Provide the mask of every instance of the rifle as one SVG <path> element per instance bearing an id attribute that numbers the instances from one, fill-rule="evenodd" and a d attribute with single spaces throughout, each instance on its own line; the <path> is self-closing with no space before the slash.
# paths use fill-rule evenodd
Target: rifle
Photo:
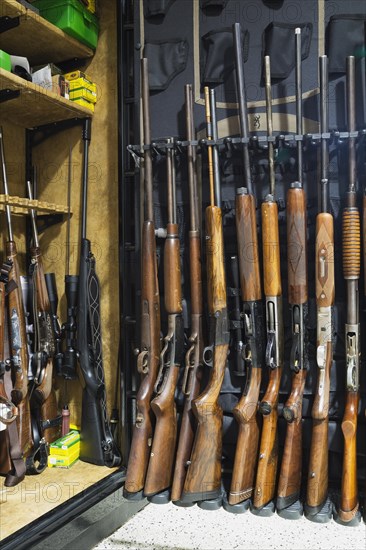
<path id="1" fill-rule="evenodd" d="M 243 303 L 244 335 L 244 354 L 246 373 L 246 381 L 242 397 L 232 411 L 239 425 L 239 430 L 230 491 L 228 500 L 231 505 L 237 504 L 252 497 L 260 431 L 258 412 L 258 403 L 261 380 L 261 372 L 263 357 L 264 326 L 257 232 L 255 199 L 251 177 L 249 152 L 248 143 L 243 143 L 243 158 L 245 187 L 238 187 L 236 197 L 236 228 L 238 247 L 239 264 L 241 295 Z M 248 138 L 248 117 L 241 42 L 241 34 L 240 23 L 233 24 L 236 62 L 236 76 L 241 134 L 242 138 Z"/>
<path id="2" fill-rule="evenodd" d="M 174 152 L 174 142 L 171 138 L 167 140 L 167 158 L 167 192 L 168 214 L 167 234 L 164 249 L 164 298 L 165 308 L 168 315 L 168 330 L 160 357 L 160 367 L 155 386 L 155 396 L 151 403 L 151 408 L 156 418 L 154 434 L 144 489 L 144 496 L 152 496 L 170 487 L 172 482 L 177 436 L 177 414 L 174 396 L 183 356 L 184 335 L 181 281 L 180 254 L 180 245 L 176 212 Z"/>
<path id="3" fill-rule="evenodd" d="M 181 417 L 181 422 L 171 496 L 172 502 L 180 500 L 184 485 L 188 462 L 190 458 L 196 429 L 196 421 L 192 407 L 192 402 L 199 395 L 202 377 L 203 351 L 202 318 L 203 313 L 202 296 L 201 251 L 201 243 L 198 204 L 198 197 L 196 167 L 196 150 L 192 145 L 188 145 L 187 151 L 188 157 L 188 171 L 190 214 L 189 249 L 190 255 L 191 318 L 191 333 L 189 339 L 190 346 L 185 356 L 185 369 L 182 390 L 185 396 L 184 408 Z M 192 85 L 185 85 L 185 94 L 187 138 L 190 143 L 194 138 L 193 104 Z"/>
<path id="4" fill-rule="evenodd" d="M 18 408 L 17 424 L 18 428 L 20 443 L 20 448 L 25 455 L 30 451 L 32 444 L 30 409 L 28 394 L 28 363 L 29 359 L 28 355 L 26 329 L 23 301 L 20 279 L 20 273 L 17 255 L 17 248 L 13 236 L 10 205 L 6 205 L 5 210 L 7 223 L 8 237 L 6 244 L 6 253 L 7 261 L 11 263 L 12 267 L 9 276 L 9 281 L 13 281 L 16 286 L 15 290 L 10 293 L 8 299 L 9 330 L 11 363 L 13 376 L 13 389 L 11 393 L 11 400 Z M 3 139 L 3 131 L 0 126 L 0 149 L 3 185 L 5 195 L 9 195 L 5 159 Z"/>
<path id="5" fill-rule="evenodd" d="M 157 272 L 157 264 L 153 202 L 153 180 L 151 151 L 147 146 L 144 151 L 145 216 L 145 220 L 142 228 L 141 262 L 142 276 L 141 301 L 141 346 L 137 361 L 137 369 L 142 378 L 136 398 L 136 418 L 129 457 L 125 486 L 123 492 L 125 499 L 138 499 L 142 496 L 148 464 L 153 433 L 153 421 L 150 403 L 153 392 L 158 370 L 160 350 L 160 309 L 159 290 Z M 144 135 L 145 144 L 149 146 L 151 142 L 149 103 L 148 61 L 145 57 L 141 61 L 142 95 Z"/>
<path id="6" fill-rule="evenodd" d="M 328 481 L 328 420 L 329 406 L 330 372 L 332 363 L 333 309 L 335 288 L 334 275 L 334 239 L 333 218 L 329 211 L 329 203 L 328 169 L 329 160 L 327 139 L 323 136 L 328 130 L 328 56 L 320 56 L 320 113 L 322 138 L 321 143 L 321 185 L 320 208 L 316 221 L 316 257 L 315 261 L 316 273 L 317 332 L 317 352 L 316 356 L 318 369 L 317 388 L 312 410 L 313 425 L 306 502 L 306 513 L 311 516 L 316 514 L 321 510 L 327 499 Z"/>
<path id="7" fill-rule="evenodd" d="M 19 442 L 19 435 L 16 421 L 18 414 L 18 408 L 9 400 L 8 396 L 11 392 L 11 374 L 7 368 L 7 355 L 9 351 L 6 312 L 6 295 L 16 287 L 13 280 L 9 287 L 9 274 L 12 268 L 11 262 L 5 261 L 0 269 L 0 472 L 6 476 L 4 483 L 5 487 L 11 487 L 16 485 L 24 479 L 25 473 L 25 466 L 22 452 Z"/>
<path id="8" fill-rule="evenodd" d="M 84 119 L 82 138 L 84 143 L 83 152 L 82 210 L 79 273 L 79 287 L 77 307 L 77 349 L 80 368 L 85 384 L 82 397 L 82 410 L 80 440 L 80 459 L 89 463 L 111 467 L 118 466 L 122 459 L 111 434 L 107 408 L 102 349 L 101 321 L 100 310 L 100 284 L 95 269 L 95 258 L 91 251 L 91 243 L 86 237 L 88 178 L 89 145 L 91 138 L 91 118 Z"/>
<path id="9" fill-rule="evenodd" d="M 63 361 L 62 344 L 62 331 L 57 314 L 58 304 L 58 298 L 56 280 L 54 273 L 46 273 L 44 274 L 47 293 L 49 298 L 50 310 L 50 315 L 53 333 L 55 352 L 54 350 L 53 362 L 57 376 L 61 376 L 62 374 Z"/>
<path id="10" fill-rule="evenodd" d="M 349 181 L 347 197 L 347 205 L 343 212 L 343 270 L 347 288 L 347 319 L 345 327 L 346 359 L 346 402 L 342 425 L 342 430 L 344 437 L 344 448 L 340 505 L 338 511 L 339 518 L 343 521 L 349 522 L 356 516 L 359 506 L 357 480 L 357 451 L 356 447 L 357 419 L 359 400 L 360 339 L 359 308 L 358 280 L 360 276 L 360 260 L 361 240 L 360 217 L 356 202 L 356 159 L 355 138 L 350 136 L 348 144 L 349 161 L 348 166 Z M 355 59 L 352 55 L 347 60 L 347 99 L 349 132 L 354 132 L 356 128 L 355 117 Z"/>
<path id="11" fill-rule="evenodd" d="M 40 435 L 48 443 L 55 441 L 60 435 L 60 426 L 61 418 L 57 416 L 57 405 L 55 392 L 52 386 L 53 380 L 53 359 L 55 352 L 55 344 L 52 320 L 51 306 L 47 289 L 43 265 L 42 254 L 39 243 L 35 210 L 31 209 L 31 220 L 33 239 L 33 245 L 30 250 L 31 258 L 30 276 L 32 281 L 33 340 L 33 350 L 32 363 L 33 379 L 31 391 L 31 405 L 32 415 L 35 419 L 32 423 L 34 440 L 38 440 Z M 28 196 L 32 200 L 31 182 L 27 180 Z M 39 437 L 34 433 L 39 430 Z"/>
<path id="12" fill-rule="evenodd" d="M 263 423 L 253 504 L 256 509 L 261 509 L 273 499 L 275 490 L 278 456 L 278 441 L 277 426 L 278 414 L 277 409 L 281 376 L 283 367 L 284 343 L 282 313 L 282 295 L 280 265 L 280 251 L 277 203 L 275 201 L 275 188 L 274 155 L 272 136 L 272 108 L 270 62 L 270 58 L 265 55 L 265 78 L 266 98 L 268 145 L 270 190 L 261 206 L 263 253 L 264 284 L 267 336 L 267 343 L 265 355 L 265 361 L 270 372 L 268 385 L 264 396 L 258 408 L 263 416 Z"/>
<path id="13" fill-rule="evenodd" d="M 309 366 L 307 352 L 307 333 L 306 329 L 308 292 L 307 283 L 307 231 L 306 196 L 302 182 L 302 141 L 297 141 L 297 181 L 293 182 L 287 194 L 287 237 L 288 259 L 288 299 L 291 309 L 292 345 L 290 355 L 290 368 L 293 374 L 292 379 L 292 388 L 283 410 L 283 415 L 287 423 L 287 428 L 277 493 L 276 505 L 278 510 L 286 508 L 298 500 L 300 495 L 302 464 L 302 404 L 306 378 Z M 302 118 L 301 39 L 301 28 L 296 28 L 295 32 L 296 62 L 296 134 L 303 135 Z"/>
<path id="14" fill-rule="evenodd" d="M 208 305 L 210 328 L 210 339 L 211 345 L 205 349 L 206 363 L 211 365 L 210 377 L 206 388 L 193 402 L 192 406 L 197 422 L 197 428 L 191 456 L 184 485 L 181 501 L 184 503 L 221 497 L 221 471 L 222 425 L 223 411 L 218 403 L 218 399 L 224 376 L 229 343 L 229 334 L 226 295 L 226 286 L 221 205 L 219 178 L 218 152 L 215 146 L 208 145 L 208 161 L 210 192 L 210 204 L 206 209 L 206 251 L 207 269 Z M 215 93 L 205 86 L 205 100 L 208 144 L 216 135 Z"/>

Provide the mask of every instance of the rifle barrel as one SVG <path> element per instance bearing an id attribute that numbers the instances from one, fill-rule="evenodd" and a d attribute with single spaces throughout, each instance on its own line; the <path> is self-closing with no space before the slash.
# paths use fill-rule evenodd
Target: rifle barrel
<path id="1" fill-rule="evenodd" d="M 324 55 L 320 57 L 319 67 L 320 73 L 320 126 L 321 134 L 328 132 L 329 122 L 328 90 L 329 81 L 328 83 L 328 57 Z M 321 187 L 320 208 L 321 212 L 329 212 L 328 184 L 328 175 L 329 155 L 327 138 L 322 137 L 321 142 Z"/>
<path id="2" fill-rule="evenodd" d="M 213 167 L 214 181 L 214 185 L 216 204 L 221 209 L 221 195 L 220 178 L 219 165 L 218 150 L 217 145 L 213 145 Z M 210 108 L 211 116 L 212 136 L 213 140 L 217 142 L 218 136 L 216 110 L 215 90 L 210 88 Z"/>
<path id="3" fill-rule="evenodd" d="M 301 43 L 301 28 L 295 28 L 295 46 L 296 84 L 296 132 L 299 136 L 303 134 L 302 114 L 302 81 L 301 58 L 302 54 Z M 302 141 L 297 141 L 297 154 L 298 176 L 298 181 L 302 183 L 303 163 L 303 158 Z"/>
<path id="4" fill-rule="evenodd" d="M 149 146 L 144 151 L 144 167 L 145 189 L 146 220 L 154 221 L 153 206 L 153 191 L 152 168 L 151 150 L 149 147 L 151 143 L 150 114 L 149 95 L 148 61 L 145 57 L 141 61 L 141 84 L 142 96 L 143 118 L 143 124 L 144 140 L 145 146 Z"/>
<path id="5" fill-rule="evenodd" d="M 196 155 L 195 148 L 190 144 L 187 149 L 188 157 L 188 170 L 189 192 L 190 214 L 190 227 L 191 231 L 197 231 L 199 222 L 198 209 L 198 200 L 197 183 L 195 171 Z M 186 115 L 187 140 L 191 142 L 194 138 L 193 104 L 192 85 L 188 83 L 185 87 Z"/>
<path id="6" fill-rule="evenodd" d="M 265 55 L 265 85 L 266 99 L 267 121 L 267 131 L 268 137 L 272 137 L 273 133 L 272 112 L 272 101 L 271 80 L 270 57 Z M 269 173 L 270 194 L 274 197 L 275 189 L 275 182 L 274 159 L 274 151 L 273 142 L 269 140 L 268 143 L 268 151 Z"/>
<path id="7" fill-rule="evenodd" d="M 34 242 L 34 246 L 37 248 L 39 247 L 39 243 L 38 232 L 36 222 L 36 211 L 32 207 L 31 212 L 31 219 L 33 235 Z M 32 200 L 33 198 L 31 183 L 28 179 L 26 183 L 27 184 L 27 188 L 29 199 Z"/>

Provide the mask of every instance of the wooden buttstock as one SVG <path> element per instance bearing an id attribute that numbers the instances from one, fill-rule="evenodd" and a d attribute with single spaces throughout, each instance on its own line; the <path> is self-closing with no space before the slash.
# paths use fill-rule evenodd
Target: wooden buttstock
<path id="1" fill-rule="evenodd" d="M 30 407 L 28 397 L 24 398 L 18 406 L 18 416 L 16 420 L 19 437 L 19 442 L 20 448 L 25 457 L 27 456 L 33 445 L 32 435 L 31 430 L 31 418 Z"/>
<path id="2" fill-rule="evenodd" d="M 9 473 L 12 468 L 12 463 L 11 461 L 9 447 L 10 447 L 8 430 L 0 430 L 0 474 L 5 475 Z"/>
<path id="3" fill-rule="evenodd" d="M 290 188 L 287 195 L 287 236 L 288 258 L 288 300 L 290 304 L 302 304 L 306 303 L 308 298 L 307 285 L 307 227 L 306 204 L 306 196 L 304 190 L 300 188 Z"/>
<path id="4" fill-rule="evenodd" d="M 270 376 L 267 388 L 265 394 L 262 399 L 261 403 L 267 403 L 271 410 L 276 409 L 279 397 L 279 393 L 282 371 L 282 367 L 278 367 L 270 371 Z"/>
<path id="5" fill-rule="evenodd" d="M 302 465 L 302 423 L 300 414 L 299 421 L 295 421 L 287 425 L 286 437 L 285 441 L 277 492 L 277 507 L 280 509 L 286 508 L 298 500 L 300 496 Z M 284 505 L 278 504 L 282 501 Z"/>
<path id="6" fill-rule="evenodd" d="M 41 407 L 41 418 L 43 421 L 48 420 L 54 420 L 58 415 L 57 403 L 56 394 L 53 389 L 49 394 L 47 398 L 43 403 Z M 45 429 L 44 433 L 44 437 L 47 443 L 52 443 L 61 436 L 61 422 L 59 425 Z"/>
<path id="7" fill-rule="evenodd" d="M 255 468 L 257 459 L 260 429 L 258 413 L 258 402 L 261 379 L 261 368 L 251 368 L 249 387 L 233 410 L 233 414 L 239 425 L 239 429 L 229 498 L 229 504 L 236 504 L 250 498 L 254 489 Z"/>
<path id="8" fill-rule="evenodd" d="M 175 456 L 177 436 L 177 418 L 176 407 L 174 397 L 180 367 L 172 365 L 170 367 L 162 393 L 153 399 L 151 403 L 151 409 L 153 410 L 156 420 L 152 447 L 147 472 L 144 489 L 144 496 L 151 496 L 160 492 L 170 487 L 172 482 L 173 470 Z"/>
<path id="9" fill-rule="evenodd" d="M 263 422 L 257 472 L 253 503 L 255 508 L 260 509 L 267 504 L 273 499 L 275 492 L 278 457 L 278 446 L 277 423 L 278 416 L 277 407 L 274 407 L 269 415 L 263 416 Z"/>
<path id="10" fill-rule="evenodd" d="M 333 305 L 334 301 L 335 287 L 334 280 L 334 237 L 333 218 L 331 214 L 327 213 L 322 213 L 317 215 L 316 224 L 316 257 L 315 261 L 316 273 L 316 299 L 318 307 L 324 307 Z"/>
<path id="11" fill-rule="evenodd" d="M 141 261 L 142 272 L 141 307 L 142 314 L 141 323 L 141 348 L 138 360 L 142 366 L 140 370 L 142 374 L 141 381 L 136 398 L 136 420 L 133 432 L 125 484 L 125 493 L 130 494 L 139 492 L 143 490 L 148 465 L 153 433 L 153 416 L 150 405 L 158 370 L 160 351 L 160 314 L 159 291 L 157 275 L 155 232 L 154 223 L 150 221 L 145 221 L 142 230 L 142 257 Z"/>
<path id="12" fill-rule="evenodd" d="M 186 476 L 182 498 L 183 502 L 189 502 L 214 498 L 221 493 L 221 463 L 222 441 L 222 424 L 223 412 L 218 403 L 218 398 L 223 380 L 228 350 L 228 345 L 217 345 L 214 349 L 213 365 L 209 382 L 203 393 L 194 400 L 192 406 L 198 424 L 189 467 Z"/>
<path id="13" fill-rule="evenodd" d="M 306 504 L 316 513 L 321 509 L 327 499 L 328 481 L 328 417 L 322 420 L 315 419 L 313 422 L 309 469 L 307 488 L 307 495 Z"/>
<path id="14" fill-rule="evenodd" d="M 261 207 L 262 219 L 262 232 L 263 254 L 264 291 L 266 296 L 279 296 L 282 294 L 280 264 L 280 247 L 278 223 L 278 210 L 276 202 L 263 202 Z"/>
<path id="15" fill-rule="evenodd" d="M 32 247 L 31 250 L 31 255 L 32 261 L 37 264 L 37 268 L 35 272 L 35 282 L 37 290 L 37 306 L 39 311 L 46 312 L 50 313 L 51 308 L 45 280 L 43 264 L 41 251 L 39 247 Z"/>
<path id="16" fill-rule="evenodd" d="M 177 314 L 182 312 L 181 279 L 180 256 L 180 243 L 178 235 L 178 224 L 167 224 L 167 235 L 164 248 L 164 271 L 165 293 L 165 309 L 168 314 Z"/>
<path id="17" fill-rule="evenodd" d="M 357 420 L 359 397 L 358 392 L 348 392 L 347 397 L 344 416 L 342 422 L 342 430 L 344 437 L 344 449 L 342 475 L 341 498 L 339 514 L 342 520 L 349 521 L 354 517 L 358 509 L 357 465 L 357 448 L 356 444 Z"/>
<path id="18" fill-rule="evenodd" d="M 290 410 L 292 414 L 293 422 L 301 423 L 302 415 L 302 408 L 303 396 L 305 385 L 307 373 L 307 369 L 301 369 L 299 372 L 294 374 L 292 380 L 292 387 L 291 392 L 287 400 L 285 405 L 285 409 Z"/>
<path id="19" fill-rule="evenodd" d="M 241 293 L 243 301 L 256 301 L 261 299 L 260 267 L 259 262 L 257 229 L 256 218 L 255 199 L 253 195 L 243 194 L 236 195 L 236 226 L 238 246 L 238 251 Z"/>
<path id="20" fill-rule="evenodd" d="M 28 390 L 28 362 L 29 360 L 27 347 L 26 330 L 22 293 L 20 279 L 20 273 L 15 242 L 9 240 L 6 244 L 6 254 L 12 263 L 12 268 L 9 275 L 9 281 L 13 280 L 17 286 L 8 296 L 9 321 L 10 341 L 10 352 L 12 356 L 18 355 L 20 364 L 17 366 L 13 366 L 13 375 L 14 379 L 11 397 L 14 404 L 18 405 L 26 398 Z M 18 327 L 18 333 L 15 337 L 20 348 L 20 350 L 13 348 L 12 323 L 12 319 Z"/>
<path id="21" fill-rule="evenodd" d="M 189 388 L 189 395 L 186 396 L 181 422 L 178 445 L 176 456 L 171 496 L 172 502 L 180 500 L 182 493 L 187 470 L 187 464 L 190 459 L 192 449 L 196 430 L 197 423 L 192 408 L 192 402 L 199 395 L 201 383 L 202 373 L 200 365 L 202 342 L 202 317 L 198 315 L 197 332 L 198 338 L 196 342 L 195 356 L 192 371 L 190 375 Z"/>
<path id="22" fill-rule="evenodd" d="M 210 206 L 206 208 L 206 232 L 207 238 L 206 242 L 207 270 L 207 278 L 208 310 L 211 315 L 226 308 L 226 282 L 224 266 L 224 253 L 223 242 L 222 219 L 221 209 L 215 206 Z"/>

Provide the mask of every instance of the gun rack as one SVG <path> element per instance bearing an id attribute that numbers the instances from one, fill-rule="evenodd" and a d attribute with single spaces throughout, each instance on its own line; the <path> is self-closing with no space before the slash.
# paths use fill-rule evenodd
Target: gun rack
<path id="1" fill-rule="evenodd" d="M 0 197 L 0 211 L 4 211 L 6 206 L 10 206 L 11 210 L 13 214 L 29 214 L 29 209 L 35 209 L 39 215 L 46 214 L 67 214 L 68 210 L 67 206 L 36 200 L 35 199 L 31 200 L 26 198 L 22 198 L 17 196 L 12 196 L 1 194 Z"/>
<path id="2" fill-rule="evenodd" d="M 48 63 L 51 58 L 55 63 L 71 59 L 79 59 L 90 58 L 94 52 L 88 47 L 84 45 L 52 24 L 35 12 L 25 7 L 15 0 L 2 0 L 0 7 L 0 49 L 7 51 L 11 51 L 13 55 L 24 55 L 25 50 L 27 53 L 27 57 L 31 65 L 35 65 L 44 63 Z M 19 33 L 21 34 L 23 40 L 19 41 Z"/>

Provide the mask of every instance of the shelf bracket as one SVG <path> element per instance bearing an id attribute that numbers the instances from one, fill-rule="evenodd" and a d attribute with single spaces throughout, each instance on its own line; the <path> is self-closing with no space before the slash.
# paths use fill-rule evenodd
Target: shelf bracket
<path id="1" fill-rule="evenodd" d="M 37 228 L 39 233 L 43 232 L 54 225 L 61 223 L 64 221 L 64 214 L 60 213 L 54 213 L 56 214 L 51 214 L 37 215 Z"/>
<path id="2" fill-rule="evenodd" d="M 2 33 L 19 26 L 20 22 L 20 17 L 18 16 L 13 18 L 8 16 L 2 16 L 4 17 L 0 17 L 0 33 Z"/>
<path id="3" fill-rule="evenodd" d="M 7 89 L 0 90 L 0 103 L 1 103 L 14 99 L 18 98 L 20 95 L 20 90 L 13 90 L 9 89 L 5 88 Z"/>

